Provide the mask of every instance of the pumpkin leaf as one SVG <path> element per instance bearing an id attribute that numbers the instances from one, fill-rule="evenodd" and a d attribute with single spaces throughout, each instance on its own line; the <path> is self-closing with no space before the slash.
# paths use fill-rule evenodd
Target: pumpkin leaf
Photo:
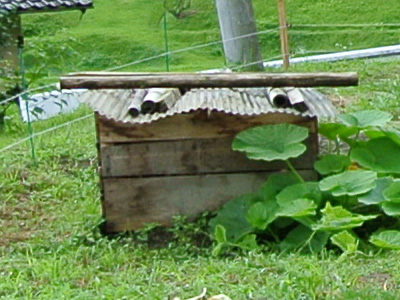
<path id="1" fill-rule="evenodd" d="M 357 251 L 358 245 L 358 239 L 357 239 L 347 231 L 343 231 L 333 235 L 330 239 L 333 244 L 337 246 L 345 253 L 349 254 L 353 254 Z"/>
<path id="2" fill-rule="evenodd" d="M 365 135 L 371 139 L 376 139 L 381 137 L 385 137 L 389 138 L 396 143 L 400 145 L 400 132 L 398 129 L 391 127 L 387 128 L 386 126 L 384 129 L 376 130 L 370 130 L 364 131 Z"/>
<path id="3" fill-rule="evenodd" d="M 388 230 L 386 231 L 382 231 L 371 236 L 370 241 L 373 244 L 381 248 L 400 250 L 400 231 L 392 230 Z"/>
<path id="4" fill-rule="evenodd" d="M 247 220 L 255 229 L 265 230 L 269 224 L 273 222 L 276 218 L 276 213 L 278 209 L 278 205 L 272 201 L 265 201 L 263 202 L 258 202 L 252 205 L 249 209 L 246 215 Z"/>
<path id="5" fill-rule="evenodd" d="M 377 215 L 366 215 L 353 214 L 349 211 L 345 209 L 341 206 L 332 207 L 328 201 L 325 208 L 321 210 L 323 216 L 319 223 L 312 226 L 312 230 L 323 231 L 340 231 L 362 226 L 364 222 L 369 220 L 376 219 Z"/>
<path id="6" fill-rule="evenodd" d="M 279 243 L 279 248 L 283 251 L 292 251 L 303 247 L 307 242 L 309 247 L 305 247 L 304 249 L 311 250 L 311 252 L 317 252 L 321 251 L 326 244 L 329 238 L 330 233 L 326 232 L 315 232 L 303 225 L 299 224 L 299 225 L 289 232 L 283 241 Z"/>
<path id="7" fill-rule="evenodd" d="M 259 188 L 258 194 L 260 198 L 264 199 L 264 201 L 275 200 L 276 195 L 288 186 L 298 183 L 298 179 L 296 177 L 293 173 L 279 173 L 277 174 L 273 174 L 269 176 L 267 180 L 260 189 Z"/>
<path id="8" fill-rule="evenodd" d="M 306 182 L 302 183 L 299 183 L 288 186 L 285 188 L 276 196 L 277 202 L 280 206 L 284 206 L 289 205 L 295 200 L 300 199 L 304 199 L 304 198 L 312 200 L 318 205 L 321 201 L 322 197 L 318 182 Z"/>
<path id="9" fill-rule="evenodd" d="M 385 126 L 392 118 L 391 114 L 383 111 L 375 110 L 362 110 L 364 111 L 351 112 L 353 113 L 339 115 L 338 118 L 342 123 L 348 126 L 355 127 L 362 129 L 374 126 Z"/>
<path id="10" fill-rule="evenodd" d="M 353 171 L 346 171 L 337 175 L 333 175 L 321 180 L 319 186 L 322 191 L 330 191 L 333 196 L 339 196 L 346 195 L 353 196 L 363 194 L 368 192 L 373 189 L 376 185 L 377 173 L 370 171 L 357 170 Z"/>
<path id="11" fill-rule="evenodd" d="M 247 234 L 249 235 L 245 235 L 236 245 L 238 245 L 236 246 L 244 250 L 250 250 L 248 251 L 254 250 L 258 248 L 258 245 L 256 239 L 256 235 L 254 234 Z"/>
<path id="12" fill-rule="evenodd" d="M 351 152 L 351 159 L 358 163 L 359 165 L 377 172 L 392 173 L 400 173 L 400 144 L 398 144 L 391 139 L 386 137 L 381 138 L 373 139 L 367 142 L 363 145 L 355 148 Z"/>
<path id="13" fill-rule="evenodd" d="M 323 123 L 319 124 L 319 133 L 326 137 L 327 139 L 335 141 L 338 137 L 343 138 L 345 139 L 351 136 L 356 134 L 359 130 L 355 127 L 349 127 L 343 124 L 337 123 Z"/>
<path id="14" fill-rule="evenodd" d="M 226 233 L 226 229 L 221 225 L 217 225 L 215 228 L 214 236 L 216 241 L 219 243 L 227 242 Z"/>
<path id="15" fill-rule="evenodd" d="M 306 151 L 306 146 L 300 142 L 304 140 L 308 137 L 308 131 L 306 128 L 291 124 L 281 123 L 283 124 L 266 125 L 250 128 L 239 133 L 234 139 L 232 145 L 233 150 L 245 152 L 249 159 L 270 161 L 275 160 L 286 160 L 290 158 L 298 157 Z"/>
<path id="16" fill-rule="evenodd" d="M 381 206 L 383 211 L 384 211 L 386 215 L 391 216 L 400 216 L 400 203 L 390 202 L 383 202 Z"/>
<path id="17" fill-rule="evenodd" d="M 288 217 L 302 217 L 311 215 L 315 215 L 316 213 L 317 204 L 313 201 L 308 199 L 303 198 L 305 199 L 298 199 L 294 200 L 290 203 L 286 203 L 282 206 L 281 206 L 276 214 L 277 216 Z"/>
<path id="18" fill-rule="evenodd" d="M 397 182 L 394 182 L 386 188 L 383 192 L 383 196 L 386 201 L 400 203 L 400 181 L 395 181 Z"/>
<path id="19" fill-rule="evenodd" d="M 227 241 L 231 242 L 235 242 L 240 239 L 244 235 L 252 232 L 253 228 L 251 224 L 246 220 L 246 214 L 251 204 L 259 198 L 253 194 L 246 194 L 241 196 L 234 198 L 221 207 L 219 211 L 217 212 L 217 216 L 210 220 L 209 225 L 212 233 L 216 232 L 217 225 L 220 225 L 226 229 L 225 236 Z"/>
<path id="20" fill-rule="evenodd" d="M 383 191 L 389 187 L 393 182 L 393 178 L 389 177 L 381 177 L 383 178 L 378 178 L 375 182 L 376 184 L 375 188 L 374 188 L 367 193 L 358 197 L 358 201 L 361 203 L 368 205 L 375 205 L 380 203 L 385 200 L 385 199 L 383 195 Z"/>
<path id="21" fill-rule="evenodd" d="M 320 174 L 322 175 L 326 175 L 334 173 L 338 173 L 343 171 L 347 169 L 350 165 L 351 164 L 350 159 L 347 157 L 349 156 L 332 154 L 328 154 L 323 156 L 322 156 L 320 160 L 316 161 L 314 165 L 314 169 Z"/>

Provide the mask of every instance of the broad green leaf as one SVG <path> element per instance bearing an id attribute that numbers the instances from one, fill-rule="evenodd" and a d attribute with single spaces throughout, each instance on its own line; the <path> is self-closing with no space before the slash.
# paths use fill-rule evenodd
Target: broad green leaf
<path id="1" fill-rule="evenodd" d="M 326 175 L 334 173 L 338 173 L 343 171 L 347 169 L 350 165 L 351 164 L 350 159 L 346 156 L 344 155 L 328 154 L 323 156 L 321 156 L 323 157 L 319 160 L 315 162 L 314 167 L 317 172 L 322 175 Z"/>
<path id="2" fill-rule="evenodd" d="M 253 250 L 258 248 L 258 246 L 256 240 L 256 235 L 252 234 L 248 234 L 244 236 L 236 243 L 232 243 L 227 241 L 226 234 L 226 230 L 223 226 L 219 225 L 217 225 L 215 229 L 214 236 L 217 242 L 217 244 L 214 248 L 212 252 L 212 254 L 216 256 L 221 254 L 226 250 L 232 248 L 239 248 L 245 250 Z"/>
<path id="3" fill-rule="evenodd" d="M 245 152 L 248 158 L 258 160 L 272 161 L 273 160 L 286 160 L 290 158 L 298 157 L 306 151 L 306 146 L 300 142 L 304 140 L 308 137 L 308 131 L 306 128 L 291 124 L 281 123 L 283 124 L 265 125 L 251 128 L 241 132 L 234 138 L 232 146 L 233 150 Z"/>
<path id="4" fill-rule="evenodd" d="M 276 174 L 273 174 L 269 176 L 267 180 L 263 185 L 258 192 L 258 195 L 265 201 L 275 200 L 276 195 L 288 186 L 292 185 L 299 182 L 297 178 L 292 174 L 294 173 L 280 173 Z"/>
<path id="5" fill-rule="evenodd" d="M 217 225 L 222 225 L 226 230 L 226 237 L 227 241 L 231 242 L 235 242 L 239 239 L 246 234 L 250 233 L 253 229 L 250 223 L 246 219 L 246 214 L 249 208 L 258 198 L 255 194 L 246 194 L 241 196 L 240 196 L 233 199 L 221 207 L 221 209 L 217 212 L 217 216 L 210 220 L 209 226 L 212 233 L 214 233 Z"/>
<path id="6" fill-rule="evenodd" d="M 359 130 L 355 127 L 349 127 L 343 124 L 337 123 L 320 123 L 318 129 L 320 134 L 321 134 L 330 140 L 336 140 L 338 137 L 343 138 L 347 138 L 351 136 L 356 134 Z"/>
<path id="7" fill-rule="evenodd" d="M 389 138 L 397 144 L 399 144 L 400 146 L 400 132 L 398 129 L 391 127 L 385 127 L 384 129 L 378 130 L 370 130 L 363 132 L 371 139 L 375 139 L 383 137 L 385 137 Z"/>
<path id="8" fill-rule="evenodd" d="M 215 239 L 218 243 L 222 243 L 227 242 L 226 233 L 226 229 L 221 225 L 217 225 L 215 228 L 214 235 Z"/>
<path id="9" fill-rule="evenodd" d="M 250 235 L 245 235 L 236 245 L 240 248 L 246 250 L 254 250 L 258 248 L 258 245 L 256 239 L 256 235 L 254 234 L 248 234 Z"/>
<path id="10" fill-rule="evenodd" d="M 321 203 L 322 196 L 321 192 L 319 188 L 319 182 L 305 182 L 303 183 L 299 183 L 288 186 L 285 188 L 276 196 L 277 202 L 280 206 L 286 206 L 291 204 L 295 200 L 300 199 L 304 199 L 304 198 L 312 200 L 317 204 Z"/>
<path id="11" fill-rule="evenodd" d="M 383 196 L 386 201 L 400 203 L 400 183 L 398 180 L 387 187 L 383 192 Z"/>
<path id="12" fill-rule="evenodd" d="M 351 152 L 351 159 L 358 163 L 359 165 L 377 172 L 392 173 L 400 173 L 400 145 L 395 142 L 391 139 L 386 137 L 381 138 L 373 139 L 367 142 L 361 147 L 355 147 Z"/>
<path id="13" fill-rule="evenodd" d="M 294 200 L 290 203 L 285 203 L 282 207 L 281 205 L 276 215 L 278 216 L 287 217 L 302 217 L 311 215 L 315 215 L 316 213 L 317 204 L 313 201 L 308 199 L 300 199 L 302 198 Z"/>
<path id="14" fill-rule="evenodd" d="M 292 251 L 304 247 L 304 250 L 311 250 L 311 252 L 317 252 L 321 251 L 326 244 L 329 238 L 330 233 L 326 232 L 315 232 L 305 226 L 300 224 L 291 231 L 288 234 L 283 241 L 279 244 L 279 248 L 283 251 Z M 304 244 L 308 243 L 308 245 Z"/>
<path id="15" fill-rule="evenodd" d="M 376 185 L 377 173 L 370 171 L 356 170 L 354 171 L 346 171 L 340 174 L 330 176 L 320 181 L 319 188 L 320 186 L 321 191 L 330 191 L 333 196 L 339 196 L 346 195 L 353 196 L 363 194 L 368 192 L 373 189 Z"/>
<path id="16" fill-rule="evenodd" d="M 264 202 L 258 202 L 250 206 L 246 216 L 247 221 L 254 227 L 261 230 L 265 230 L 269 224 L 273 222 L 276 218 L 276 213 L 278 209 L 277 204 L 273 201 L 266 201 Z"/>
<path id="17" fill-rule="evenodd" d="M 381 248 L 400 250 L 400 231 L 392 230 L 386 230 L 388 231 L 383 231 L 372 235 L 370 239 L 370 242 L 375 245 Z"/>
<path id="18" fill-rule="evenodd" d="M 339 115 L 338 119 L 345 125 L 360 128 L 365 128 L 373 126 L 385 126 L 392 118 L 391 114 L 383 111 L 373 110 L 366 110 L 362 111 L 359 111 L 346 114 Z"/>
<path id="19" fill-rule="evenodd" d="M 348 254 L 354 254 L 357 250 L 358 244 L 358 240 L 352 235 L 347 231 L 343 231 L 334 235 L 330 238 L 332 243 L 339 247 L 342 251 Z"/>
<path id="20" fill-rule="evenodd" d="M 370 220 L 375 219 L 378 215 L 365 215 L 353 214 L 345 209 L 341 206 L 332 207 L 328 201 L 325 208 L 321 210 L 323 216 L 319 223 L 312 226 L 312 230 L 323 231 L 340 231 L 362 226 L 364 222 Z"/>
<path id="21" fill-rule="evenodd" d="M 383 202 L 381 206 L 385 214 L 389 216 L 400 216 L 400 203 L 390 202 Z"/>
<path id="22" fill-rule="evenodd" d="M 306 216 L 302 217 L 294 217 L 293 219 L 310 229 L 312 229 L 312 225 L 313 227 L 318 221 L 316 217 L 314 216 Z"/>
<path id="23" fill-rule="evenodd" d="M 379 178 L 374 182 L 376 183 L 376 187 L 367 193 L 358 197 L 358 201 L 361 203 L 368 205 L 375 205 L 380 203 L 385 200 L 383 195 L 383 191 L 387 188 L 393 183 L 393 179 L 390 177 L 381 177 L 383 178 Z"/>

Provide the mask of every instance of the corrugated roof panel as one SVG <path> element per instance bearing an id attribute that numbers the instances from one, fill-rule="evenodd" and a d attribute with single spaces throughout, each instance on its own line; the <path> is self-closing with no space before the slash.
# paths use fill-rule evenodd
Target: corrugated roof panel
<path id="1" fill-rule="evenodd" d="M 135 94 L 135 90 L 92 90 L 85 93 L 81 96 L 81 101 L 88 104 L 92 109 L 102 115 L 114 120 L 126 123 L 140 124 L 152 122 L 165 117 L 189 112 L 199 110 L 204 110 L 224 112 L 239 115 L 256 115 L 270 113 L 285 113 L 295 115 L 312 116 L 316 116 L 320 118 L 332 118 L 336 115 L 336 111 L 334 107 L 327 97 L 313 89 L 307 88 L 301 88 L 300 90 L 304 97 L 305 104 L 309 107 L 308 111 L 302 113 L 292 108 L 278 108 L 272 105 L 268 98 L 268 88 L 244 89 L 235 89 L 221 88 L 219 89 L 193 89 L 187 92 L 180 98 L 176 102 L 170 109 L 163 113 L 145 114 L 141 114 L 136 117 L 130 116 L 128 112 L 130 103 Z"/>
<path id="2" fill-rule="evenodd" d="M 93 0 L 29 0 L 31 1 L 23 0 L 2 0 L 0 3 L 0 9 L 4 9 L 8 11 L 16 10 L 20 12 L 28 12 L 39 11 L 48 9 L 52 10 L 63 9 L 84 9 L 89 8 L 93 6 Z"/>

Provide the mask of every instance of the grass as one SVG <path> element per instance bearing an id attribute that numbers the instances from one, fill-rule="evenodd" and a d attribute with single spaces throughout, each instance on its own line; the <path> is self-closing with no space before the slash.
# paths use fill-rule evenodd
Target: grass
<path id="1" fill-rule="evenodd" d="M 270 249 L 221 257 L 213 257 L 208 243 L 198 245 L 195 237 L 204 232 L 204 222 L 192 224 L 179 223 L 167 233 L 174 238 L 169 242 L 161 241 L 161 249 L 147 231 L 125 236 L 107 237 L 100 235 L 101 213 L 94 119 L 89 118 L 35 138 L 38 167 L 33 166 L 29 146 L 26 142 L 0 154 L 0 299 L 171 299 L 175 296 L 185 299 L 198 295 L 203 287 L 208 287 L 209 295 L 223 293 L 234 299 L 399 299 L 400 271 L 396 252 L 385 251 L 341 258 L 333 248 L 314 255 L 282 254 Z M 71 71 L 104 69 L 165 52 L 162 24 L 158 22 L 162 14 L 158 1 L 96 0 L 95 9 L 88 11 L 80 22 L 78 13 L 23 16 L 23 22 L 27 39 L 26 58 L 32 74 L 44 63 L 49 64 L 44 75 L 36 84 L 53 81 L 58 74 Z M 310 51 L 327 51 L 378 46 L 399 43 L 399 28 L 341 28 L 335 31 L 331 28 L 301 28 L 294 25 L 309 23 L 400 23 L 396 9 L 397 0 L 388 0 L 382 3 L 372 0 L 364 0 L 362 5 L 355 5 L 353 0 L 329 1 L 323 0 L 301 1 L 287 0 L 289 22 L 293 24 L 290 34 L 292 52 L 298 56 Z M 398 99 L 400 92 L 400 62 L 398 58 L 378 59 L 292 66 L 292 71 L 357 71 L 360 76 L 360 87 L 325 89 L 342 110 L 353 110 L 377 108 L 392 112 L 397 120 L 399 115 Z M 170 49 L 176 50 L 218 40 L 219 36 L 213 1 L 196 1 L 192 2 L 196 15 L 179 20 L 168 17 Z M 171 70 L 199 70 L 224 66 L 220 44 L 171 55 Z M 7 115 L 6 126 L 0 134 L 0 149 L 26 136 L 26 125 L 19 120 L 17 107 L 13 106 Z M 277 23 L 275 0 L 253 0 L 259 30 L 274 28 Z M 82 108 L 72 114 L 34 123 L 33 128 L 36 133 L 89 114 L 90 109 Z M 278 36 L 276 32 L 260 36 L 264 59 L 279 54 Z M 165 69 L 164 59 L 159 59 L 125 68 L 134 71 L 160 71 Z"/>
<path id="2" fill-rule="evenodd" d="M 80 12 L 37 15 L 28 15 L 23 17 L 23 26 L 27 35 L 26 48 L 27 66 L 32 72 L 39 69 L 42 64 L 55 65 L 51 69 L 47 66 L 48 76 L 56 76 L 63 72 L 90 70 L 103 70 L 164 53 L 165 49 L 161 1 L 136 0 L 132 1 L 117 0 L 113 1 L 96 0 L 94 9 L 88 10 L 80 21 Z M 292 26 L 289 30 L 290 48 L 293 56 L 364 48 L 396 44 L 400 43 L 399 32 L 400 26 L 388 27 L 301 27 L 300 24 L 387 24 L 400 23 L 400 19 L 396 10 L 397 0 L 388 0 L 383 3 L 378 3 L 374 0 L 366 0 L 356 5 L 353 0 L 331 1 L 316 0 L 308 1 L 301 1 L 287 0 L 288 21 Z M 220 41 L 220 37 L 215 9 L 213 0 L 192 0 L 192 9 L 196 14 L 179 20 L 167 15 L 169 50 L 174 51 Z M 225 63 L 223 57 L 221 44 L 212 44 L 205 47 L 171 54 L 171 71 L 193 71 L 223 67 Z M 253 0 L 258 30 L 276 29 L 278 25 L 276 0 Z M 264 61 L 280 54 L 279 32 L 275 30 L 259 35 Z M 143 71 L 165 71 L 165 59 L 160 58 L 123 68 L 122 70 Z M 42 57 L 52 57 L 50 62 Z"/>

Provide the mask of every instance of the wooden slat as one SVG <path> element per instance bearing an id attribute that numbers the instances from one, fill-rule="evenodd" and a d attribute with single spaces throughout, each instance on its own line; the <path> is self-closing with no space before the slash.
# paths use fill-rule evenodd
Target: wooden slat
<path id="1" fill-rule="evenodd" d="M 97 114 L 99 130 L 99 139 L 100 143 L 120 143 L 167 140 L 178 140 L 202 138 L 231 137 L 241 131 L 250 127 L 266 124 L 289 123 L 296 124 L 307 127 L 312 132 L 317 132 L 317 123 L 316 118 L 308 118 L 282 113 L 273 113 L 254 116 L 246 116 L 232 115 L 219 112 L 212 112 L 209 114 L 205 111 L 198 111 L 194 113 L 176 115 L 145 124 L 134 124 L 118 122 Z"/>
<path id="2" fill-rule="evenodd" d="M 101 173 L 103 177 L 159 176 L 162 175 L 180 175 L 214 173 L 228 173 L 250 171 L 274 171 L 286 169 L 286 164 L 278 161 L 272 162 L 255 161 L 247 159 L 244 153 L 231 150 L 232 137 L 223 137 L 225 138 L 203 139 L 193 139 L 174 141 L 168 141 L 122 144 L 106 144 L 101 147 Z M 317 153 L 313 145 L 317 144 L 317 138 L 316 134 L 312 134 L 306 142 L 308 150 L 304 155 L 292 161 L 296 169 L 312 169 Z"/>
<path id="3" fill-rule="evenodd" d="M 162 225 L 171 225 L 172 217 L 176 215 L 186 215 L 191 220 L 203 211 L 213 211 L 234 197 L 245 193 L 257 191 L 270 173 L 249 173 L 247 174 L 227 174 L 192 176 L 178 176 L 166 177 L 103 179 L 103 212 L 106 219 L 105 231 L 109 233 L 133 230 L 143 227 L 147 223 L 158 223 Z M 316 179 L 315 172 L 309 171 L 302 174 L 308 179 Z"/>
<path id="4" fill-rule="evenodd" d="M 150 75 L 146 74 L 142 75 L 132 74 L 132 76 L 125 75 L 121 76 L 112 74 L 101 76 L 91 76 L 87 75 L 79 76 L 69 76 L 60 78 L 61 88 L 66 89 L 86 88 L 89 89 L 124 89 L 141 88 L 162 87 L 185 88 L 209 88 L 232 87 L 305 87 L 328 86 L 350 86 L 358 84 L 358 78 L 357 74 L 353 72 L 343 73 L 274 73 L 261 73 L 219 73 L 211 74 L 197 73 L 177 74 L 171 73 L 166 76 L 160 76 L 155 73 Z"/>

